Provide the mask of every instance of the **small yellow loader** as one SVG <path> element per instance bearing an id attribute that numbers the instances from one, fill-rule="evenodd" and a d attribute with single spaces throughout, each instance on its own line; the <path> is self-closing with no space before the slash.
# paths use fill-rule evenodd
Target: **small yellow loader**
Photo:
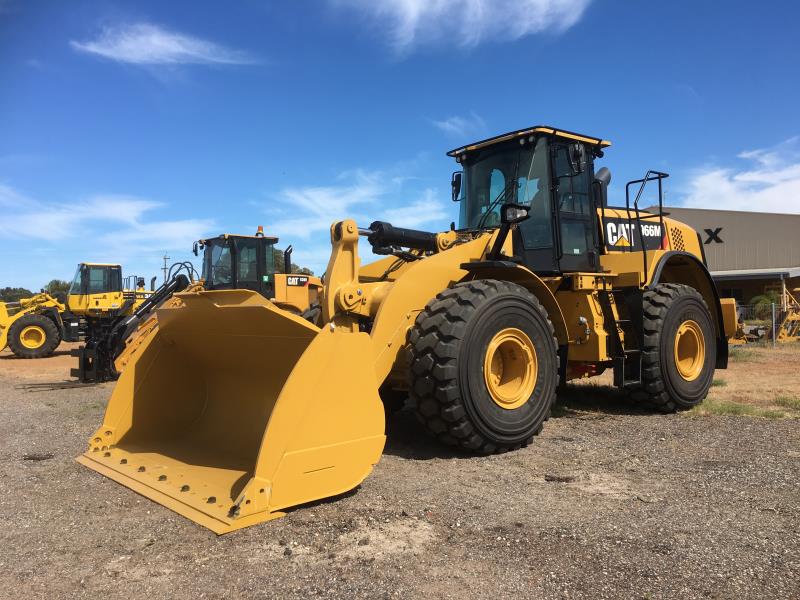
<path id="1" fill-rule="evenodd" d="M 7 345 L 19 358 L 43 358 L 51 355 L 62 341 L 80 341 L 91 335 L 94 328 L 101 326 L 111 317 L 134 310 L 151 293 L 144 289 L 144 279 L 132 275 L 123 279 L 120 264 L 79 263 L 78 269 L 69 289 L 65 304 L 44 292 L 16 303 L 0 303 L 0 351 Z"/>
<path id="2" fill-rule="evenodd" d="M 39 358 L 52 354 L 60 342 L 62 336 L 58 324 L 61 315 L 65 310 L 65 306 L 55 298 L 43 292 L 28 298 L 23 298 L 16 302 L 0 302 L 0 351 L 8 345 L 16 356 L 23 358 Z"/>
<path id="3" fill-rule="evenodd" d="M 449 153 L 463 168 L 452 179 L 453 199 L 460 202 L 459 228 L 437 233 L 403 229 L 378 221 L 363 229 L 350 219 L 336 222 L 330 228 L 332 251 L 320 297 L 321 315 L 310 320 L 279 308 L 256 291 L 241 289 L 178 292 L 157 311 L 158 325 L 142 342 L 117 383 L 102 422 L 78 461 L 220 534 L 281 516 L 290 508 L 351 490 L 361 483 L 379 460 L 385 443 L 383 396 L 406 392 L 424 428 L 443 443 L 481 454 L 514 450 L 530 443 L 548 418 L 559 383 L 613 369 L 615 383 L 638 400 L 668 412 L 700 404 L 708 392 L 716 368 L 727 367 L 727 336 L 719 296 L 706 266 L 697 232 L 659 212 L 643 213 L 638 207 L 652 189 L 662 207 L 661 183 L 667 174 L 652 171 L 627 185 L 625 206 L 611 207 L 606 200 L 610 171 L 594 166 L 610 142 L 548 126 L 535 126 L 464 146 Z M 380 259 L 362 266 L 357 243 L 364 235 Z"/>

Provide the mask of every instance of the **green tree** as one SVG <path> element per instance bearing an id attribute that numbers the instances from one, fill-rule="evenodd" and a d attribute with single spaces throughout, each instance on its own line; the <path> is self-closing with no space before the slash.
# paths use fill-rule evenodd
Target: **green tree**
<path id="1" fill-rule="evenodd" d="M 284 266 L 284 252 L 276 248 L 273 248 L 274 263 L 276 272 L 280 273 L 283 272 Z M 313 271 L 306 267 L 300 266 L 292 262 L 291 267 L 291 273 L 305 275 L 314 275 Z"/>
<path id="2" fill-rule="evenodd" d="M 44 290 L 46 292 L 55 298 L 61 303 L 65 303 L 70 285 L 70 282 L 62 280 L 54 279 L 45 285 Z"/>
<path id="3" fill-rule="evenodd" d="M 772 316 L 772 304 L 776 304 L 776 310 L 780 310 L 781 300 L 781 294 L 775 291 L 768 291 L 763 294 L 753 297 L 751 301 L 753 308 L 754 315 L 757 319 L 764 320 L 771 320 Z"/>
<path id="4" fill-rule="evenodd" d="M 7 302 L 16 302 L 23 298 L 29 298 L 35 294 L 26 288 L 16 287 L 5 287 L 0 289 L 0 301 Z"/>

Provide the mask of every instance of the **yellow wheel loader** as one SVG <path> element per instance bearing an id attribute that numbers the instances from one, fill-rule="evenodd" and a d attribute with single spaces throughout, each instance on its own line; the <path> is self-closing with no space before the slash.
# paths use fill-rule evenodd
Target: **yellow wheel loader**
<path id="1" fill-rule="evenodd" d="M 93 330 L 108 322 L 109 317 L 135 309 L 149 294 L 144 288 L 144 279 L 132 275 L 123 279 L 120 265 L 89 263 L 80 263 L 67 295 L 66 305 L 44 292 L 16 303 L 0 303 L 0 350 L 7 345 L 20 358 L 43 358 L 51 355 L 62 341 L 80 341 L 93 334 Z"/>
<path id="2" fill-rule="evenodd" d="M 28 298 L 23 298 L 16 302 L 0 302 L 0 351 L 8 345 L 15 355 L 21 358 L 41 358 L 51 355 L 59 345 L 63 336 L 60 315 L 64 313 L 65 306 L 47 293 L 41 293 Z"/>
<path id="3" fill-rule="evenodd" d="M 278 306 L 299 315 L 310 309 L 313 304 L 318 302 L 318 292 L 321 285 L 319 278 L 305 274 L 292 274 L 292 246 L 283 251 L 283 273 L 277 272 L 275 244 L 279 241 L 277 237 L 266 237 L 260 225 L 254 236 L 226 234 L 196 242 L 193 249 L 196 257 L 202 248 L 202 277 L 198 278 L 190 263 L 176 263 L 171 269 L 167 281 L 144 302 L 130 313 L 122 313 L 115 319 L 108 322 L 108 326 L 76 353 L 79 357 L 79 367 L 72 372 L 82 383 L 115 380 L 136 354 L 142 342 L 155 333 L 158 326 L 156 311 L 164 302 L 172 305 L 170 299 L 174 293 L 184 291 L 245 289 L 253 291 L 270 300 Z"/>
<path id="4" fill-rule="evenodd" d="M 528 445 L 547 420 L 560 383 L 613 369 L 615 384 L 664 411 L 687 408 L 704 400 L 716 369 L 727 366 L 727 344 L 719 297 L 706 267 L 698 234 L 685 224 L 638 208 L 649 190 L 659 194 L 665 173 L 652 172 L 627 186 L 625 207 L 610 207 L 606 200 L 610 172 L 594 167 L 609 141 L 540 125 L 478 142 L 449 152 L 463 169 L 452 177 L 453 197 L 460 202 L 459 228 L 437 233 L 397 228 L 379 221 L 363 229 L 350 219 L 334 223 L 330 231 L 332 250 L 320 296 L 321 315 L 313 322 L 279 308 L 255 290 L 199 290 L 177 294 L 157 311 L 158 328 L 142 342 L 117 383 L 102 422 L 78 461 L 220 534 L 281 516 L 291 508 L 358 487 L 379 460 L 385 443 L 383 395 L 406 391 L 423 426 L 440 441 L 476 453 L 502 452 Z M 380 259 L 362 266 L 358 253 L 359 236 L 365 236 Z"/>

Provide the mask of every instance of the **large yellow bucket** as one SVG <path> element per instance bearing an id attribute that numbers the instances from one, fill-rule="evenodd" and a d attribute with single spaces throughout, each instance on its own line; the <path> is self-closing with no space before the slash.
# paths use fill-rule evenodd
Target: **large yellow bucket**
<path id="1" fill-rule="evenodd" d="M 109 477 L 220 534 L 280 516 L 286 508 L 346 492 L 361 483 L 379 459 L 385 442 L 383 410 L 372 366 L 369 335 L 321 329 L 296 316 L 281 310 L 258 294 L 244 289 L 177 294 L 179 305 L 158 309 L 158 329 L 141 345 L 115 385 L 102 425 L 90 439 L 88 450 L 76 460 L 82 464 Z"/>

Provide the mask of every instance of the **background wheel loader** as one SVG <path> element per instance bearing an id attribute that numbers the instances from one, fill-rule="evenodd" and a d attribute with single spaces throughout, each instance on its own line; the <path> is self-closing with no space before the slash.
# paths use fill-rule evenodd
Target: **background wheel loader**
<path id="1" fill-rule="evenodd" d="M 23 298 L 16 302 L 0 302 L 0 351 L 8 345 L 13 353 L 20 358 L 39 358 L 52 354 L 62 340 L 63 333 L 59 323 L 66 307 L 55 298 L 46 293 L 41 293 L 28 298 Z"/>
<path id="2" fill-rule="evenodd" d="M 176 263 L 171 269 L 166 282 L 143 303 L 130 313 L 123 313 L 108 322 L 108 326 L 95 337 L 88 338 L 85 346 L 73 352 L 79 357 L 79 366 L 71 372 L 82 382 L 94 382 L 114 380 L 134 357 L 141 343 L 157 331 L 158 323 L 155 310 L 163 304 L 180 305 L 180 299 L 173 304 L 170 299 L 174 293 L 184 291 L 244 289 L 253 291 L 270 300 L 285 310 L 300 314 L 316 302 L 321 284 L 319 278 L 306 274 L 292 274 L 292 246 L 281 253 L 274 248 L 279 238 L 265 236 L 260 225 L 255 236 L 225 234 L 196 242 L 193 250 L 196 257 L 203 249 L 202 274 L 199 279 L 190 263 Z M 276 254 L 283 256 L 283 273 L 277 272 Z"/>
<path id="3" fill-rule="evenodd" d="M 594 169 L 609 141 L 540 125 L 481 141 L 449 152 L 464 169 L 452 178 L 453 198 L 460 202 L 459 228 L 439 233 L 401 229 L 379 221 L 364 229 L 349 219 L 331 225 L 332 251 L 320 297 L 321 316 L 315 324 L 280 308 L 256 291 L 245 289 L 203 290 L 174 294 L 172 303 L 157 310 L 158 328 L 144 339 L 116 385 L 102 422 L 78 461 L 220 534 L 280 516 L 289 508 L 348 491 L 360 484 L 379 460 L 385 442 L 382 394 L 408 392 L 421 423 L 441 442 L 478 453 L 502 452 L 528 445 L 547 420 L 559 383 L 613 369 L 615 385 L 628 389 L 639 400 L 666 411 L 690 407 L 704 400 L 716 369 L 727 367 L 727 344 L 719 297 L 706 267 L 697 232 L 659 212 L 646 215 L 638 207 L 649 183 L 660 203 L 663 173 L 653 172 L 627 185 L 625 206 L 612 207 L 607 204 L 608 169 Z M 363 266 L 357 254 L 359 236 L 366 236 L 379 260 Z"/>
<path id="4" fill-rule="evenodd" d="M 7 345 L 19 358 L 42 358 L 51 355 L 62 341 L 79 341 L 95 335 L 95 330 L 108 322 L 111 317 L 134 310 L 151 293 L 144 289 L 144 279 L 136 276 L 129 276 L 123 279 L 120 265 L 91 263 L 80 263 L 67 295 L 66 302 L 62 303 L 47 293 L 41 293 L 15 303 L 0 303 L 0 351 Z"/>

